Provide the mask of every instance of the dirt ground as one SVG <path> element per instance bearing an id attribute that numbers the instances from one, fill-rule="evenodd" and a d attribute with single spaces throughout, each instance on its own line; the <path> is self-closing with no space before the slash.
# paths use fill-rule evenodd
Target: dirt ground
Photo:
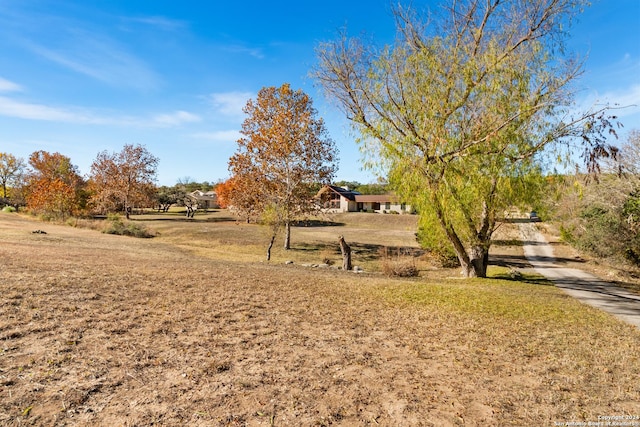
<path id="1" fill-rule="evenodd" d="M 571 346 L 582 345 L 539 324 L 515 325 L 507 318 L 499 326 L 485 324 L 486 317 L 401 303 L 380 297 L 398 284 L 382 277 L 270 264 L 224 261 L 199 256 L 156 239 L 138 239 L 105 235 L 93 231 L 33 222 L 13 215 L 0 215 L 0 426 L 146 426 L 151 425 L 228 426 L 281 425 L 302 426 L 339 425 L 434 426 L 473 425 L 552 425 L 552 421 L 593 420 L 599 415 L 634 414 L 640 393 L 638 384 L 640 335 L 624 325 L 607 320 L 606 344 L 621 350 L 606 360 L 589 359 L 588 345 L 580 348 L 587 359 L 573 358 Z M 549 289 L 550 298 L 565 298 Z M 589 338 L 597 345 L 597 334 Z M 32 233 L 42 228 L 47 234 Z"/>

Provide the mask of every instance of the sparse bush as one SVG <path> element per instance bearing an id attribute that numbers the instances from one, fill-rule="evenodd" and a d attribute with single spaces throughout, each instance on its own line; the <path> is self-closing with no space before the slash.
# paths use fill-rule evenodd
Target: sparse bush
<path id="1" fill-rule="evenodd" d="M 106 223 L 102 231 L 103 233 L 108 234 L 120 235 L 141 238 L 149 238 L 155 236 L 150 232 L 149 232 L 145 226 L 131 221 L 124 221 L 120 215 L 109 214 L 107 218 Z"/>
<path id="2" fill-rule="evenodd" d="M 572 244 L 575 242 L 575 238 L 573 234 L 573 227 L 569 227 L 564 225 L 565 224 L 561 224 L 559 230 L 560 234 L 560 238 L 563 242 L 567 243 Z"/>
<path id="3" fill-rule="evenodd" d="M 402 249 L 397 249 L 394 253 L 386 247 L 382 249 L 382 271 L 386 276 L 405 277 L 417 277 L 419 273 L 416 263 L 415 257 L 409 254 L 403 253 Z"/>

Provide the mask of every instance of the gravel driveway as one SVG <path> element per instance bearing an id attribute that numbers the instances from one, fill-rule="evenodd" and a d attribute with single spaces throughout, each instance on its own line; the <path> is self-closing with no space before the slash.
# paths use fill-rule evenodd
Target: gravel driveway
<path id="1" fill-rule="evenodd" d="M 538 230 L 534 223 L 519 223 L 525 256 L 535 271 L 551 280 L 559 287 L 572 296 L 583 302 L 603 310 L 615 316 L 624 321 L 640 328 L 640 296 L 631 293 L 610 283 L 606 282 L 591 274 L 578 269 L 562 267 L 557 265 L 552 248 L 548 243 L 545 238 Z"/>

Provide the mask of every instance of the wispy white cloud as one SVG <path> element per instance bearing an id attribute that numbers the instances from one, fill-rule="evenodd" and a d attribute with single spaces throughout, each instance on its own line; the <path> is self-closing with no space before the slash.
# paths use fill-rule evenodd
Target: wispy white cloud
<path id="1" fill-rule="evenodd" d="M 195 114 L 184 111 L 174 111 L 176 112 L 165 114 L 159 114 L 154 116 L 153 120 L 157 125 L 162 126 L 178 126 L 187 123 L 201 122 L 201 117 Z"/>
<path id="2" fill-rule="evenodd" d="M 255 96 L 253 93 L 247 92 L 242 92 L 234 91 L 236 92 L 215 93 L 211 94 L 209 98 L 216 112 L 229 117 L 240 118 L 244 115 L 242 111 L 248 100 Z"/>
<path id="3" fill-rule="evenodd" d="M 0 96 L 0 115 L 10 117 L 32 120 L 64 122 L 81 123 L 100 123 L 99 119 L 91 117 L 79 112 L 61 108 L 47 106 L 47 105 L 17 101 L 7 97 Z"/>
<path id="4" fill-rule="evenodd" d="M 609 106 L 616 109 L 615 114 L 619 117 L 626 117 L 640 113 L 640 83 L 625 87 L 621 87 L 615 90 L 606 91 L 601 93 L 594 91 L 588 94 L 580 104 L 584 108 L 589 108 Z"/>
<path id="5" fill-rule="evenodd" d="M 162 16 L 145 16 L 143 17 L 123 17 L 122 20 L 126 22 L 138 23 L 150 26 L 165 31 L 174 31 L 182 29 L 187 27 L 188 25 L 186 21 L 178 20 L 169 18 Z"/>
<path id="6" fill-rule="evenodd" d="M 216 142 L 234 142 L 238 140 L 241 136 L 238 130 L 226 130 L 222 131 L 218 131 L 197 133 L 192 134 L 191 137 L 199 139 L 204 139 Z"/>
<path id="7" fill-rule="evenodd" d="M 8 80 L 1 77 L 0 78 L 0 92 L 18 92 L 22 91 L 22 87 L 18 84 Z"/>
<path id="8" fill-rule="evenodd" d="M 201 121 L 200 115 L 180 110 L 169 113 L 160 113 L 147 116 L 126 116 L 101 112 L 73 107 L 60 107 L 17 100 L 4 96 L 0 96 L 0 116 L 29 120 L 92 125 L 105 125 L 125 127 L 152 128 L 178 127 L 182 125 Z"/>
<path id="9" fill-rule="evenodd" d="M 102 37 L 81 29 L 66 29 L 66 34 L 58 39 L 56 47 L 26 40 L 22 43 L 27 49 L 48 60 L 76 72 L 90 77 L 116 87 L 128 87 L 140 90 L 154 90 L 160 83 L 160 78 L 141 60 L 129 52 L 117 42 L 107 37 Z"/>
<path id="10" fill-rule="evenodd" d="M 261 48 L 251 47 L 245 46 L 241 44 L 229 44 L 224 47 L 224 50 L 229 51 L 227 52 L 242 54 L 246 54 L 255 58 L 260 59 L 265 59 L 265 54 Z"/>

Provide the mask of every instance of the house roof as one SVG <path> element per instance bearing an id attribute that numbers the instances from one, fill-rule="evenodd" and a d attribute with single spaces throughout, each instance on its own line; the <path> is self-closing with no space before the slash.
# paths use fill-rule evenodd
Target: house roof
<path id="1" fill-rule="evenodd" d="M 331 191 L 338 194 L 346 199 L 351 201 L 355 201 L 356 196 L 360 195 L 360 193 L 356 191 L 350 190 L 347 188 L 331 185 L 326 185 L 319 191 L 318 196 L 328 191 Z"/>
<path id="2" fill-rule="evenodd" d="M 190 193 L 189 192 L 189 196 L 195 198 L 193 199 L 202 200 L 213 200 L 217 199 L 217 194 L 213 191 L 204 192 L 200 190 L 196 190 Z"/>

